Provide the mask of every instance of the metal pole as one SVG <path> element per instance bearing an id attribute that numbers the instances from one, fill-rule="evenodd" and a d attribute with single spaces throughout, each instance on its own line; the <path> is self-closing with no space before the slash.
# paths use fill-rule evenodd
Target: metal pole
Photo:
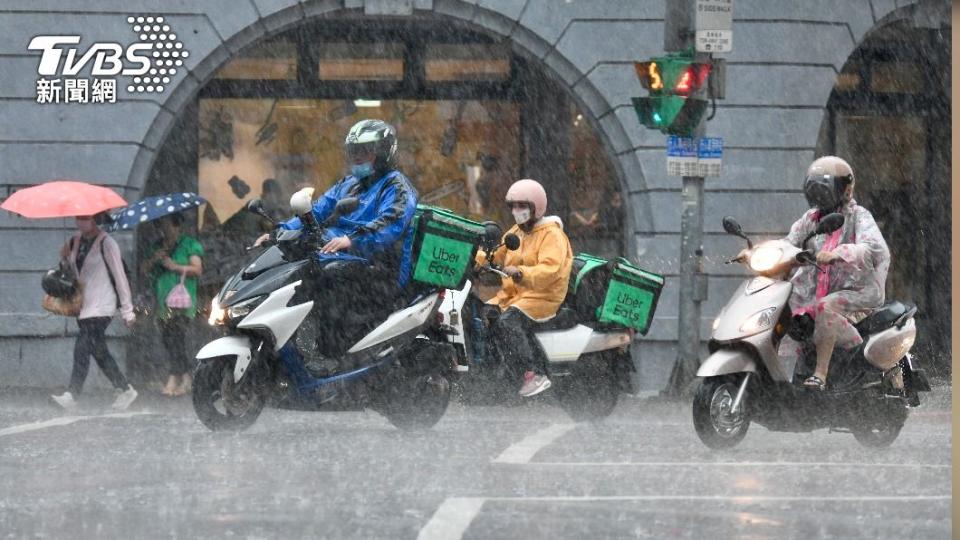
<path id="1" fill-rule="evenodd" d="M 701 302 L 706 299 L 706 277 L 702 272 L 702 257 L 704 178 L 699 176 L 683 176 L 682 181 L 682 204 L 678 338 L 678 356 L 664 394 L 669 397 L 678 397 L 690 395 L 693 389 L 692 384 L 699 366 Z M 692 46 L 695 34 L 693 17 L 695 0 L 668 2 L 665 22 L 664 47 L 669 52 L 686 49 Z M 702 119 L 693 134 L 695 141 L 704 136 L 706 120 Z M 697 61 L 710 62 L 710 54 L 696 53 Z"/>

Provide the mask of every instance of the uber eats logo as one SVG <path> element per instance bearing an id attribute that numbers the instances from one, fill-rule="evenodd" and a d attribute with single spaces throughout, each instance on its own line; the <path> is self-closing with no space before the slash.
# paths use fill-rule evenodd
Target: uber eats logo
<path id="1" fill-rule="evenodd" d="M 163 16 L 128 16 L 126 20 L 138 40 L 126 46 L 113 42 L 98 42 L 83 44 L 81 35 L 43 35 L 34 37 L 27 46 L 28 50 L 41 52 L 38 66 L 37 103 L 115 103 L 119 75 L 128 93 L 162 93 L 184 63 L 189 54 L 173 29 Z M 76 77 L 87 67 L 92 78 Z"/>
<path id="2" fill-rule="evenodd" d="M 456 253 L 454 253 L 441 246 L 432 248 L 432 259 L 428 266 L 428 272 L 450 277 L 455 277 L 458 273 L 458 267 L 462 257 Z"/>
<path id="3" fill-rule="evenodd" d="M 425 233 L 415 269 L 414 276 L 417 280 L 438 285 L 451 286 L 457 285 L 468 267 L 473 263 L 470 259 L 473 249 L 472 244 L 449 239 Z"/>

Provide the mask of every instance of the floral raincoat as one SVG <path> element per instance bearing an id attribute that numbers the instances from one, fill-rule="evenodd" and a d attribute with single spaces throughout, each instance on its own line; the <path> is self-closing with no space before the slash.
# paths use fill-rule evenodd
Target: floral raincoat
<path id="1" fill-rule="evenodd" d="M 827 249 L 839 255 L 840 259 L 825 267 L 822 275 L 814 266 L 805 266 L 798 269 L 791 280 L 795 286 L 789 303 L 794 314 L 810 313 L 814 317 L 823 310 L 823 298 L 830 294 L 831 308 L 838 311 L 852 322 L 858 322 L 884 304 L 886 279 L 890 263 L 890 253 L 885 241 L 871 213 L 851 199 L 842 209 L 845 220 L 844 225 L 834 233 L 815 236 L 808 241 L 807 246 L 815 254 Z M 798 247 L 806 236 L 815 229 L 820 217 L 820 211 L 811 208 L 791 228 L 787 240 Z"/>

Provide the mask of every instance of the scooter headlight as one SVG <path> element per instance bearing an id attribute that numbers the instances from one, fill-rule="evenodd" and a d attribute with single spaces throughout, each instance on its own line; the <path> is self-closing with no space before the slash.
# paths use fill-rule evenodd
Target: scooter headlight
<path id="1" fill-rule="evenodd" d="M 208 323 L 212 326 L 216 326 L 224 324 L 225 319 L 226 311 L 220 307 L 218 302 L 216 298 L 214 298 L 211 303 L 210 316 L 209 314 Z"/>
<path id="2" fill-rule="evenodd" d="M 262 295 L 241 302 L 226 309 L 228 319 L 234 322 L 238 321 L 250 313 L 267 295 Z"/>
<path id="3" fill-rule="evenodd" d="M 748 318 L 740 327 L 740 332 L 746 334 L 751 334 L 758 333 L 772 326 L 775 322 L 776 307 L 771 307 L 755 313 Z"/>
<path id="4" fill-rule="evenodd" d="M 773 247 L 760 247 L 754 250 L 750 258 L 750 266 L 754 271 L 761 272 L 765 272 L 770 270 L 777 265 L 783 255 L 782 249 Z"/>

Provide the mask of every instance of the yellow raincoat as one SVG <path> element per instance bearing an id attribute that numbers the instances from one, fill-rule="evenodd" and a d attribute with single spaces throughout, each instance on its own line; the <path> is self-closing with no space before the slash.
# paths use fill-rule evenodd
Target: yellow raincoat
<path id="1" fill-rule="evenodd" d="M 504 278 L 500 291 L 487 303 L 498 305 L 502 312 L 513 305 L 535 320 L 546 319 L 555 315 L 566 295 L 573 259 L 572 249 L 558 217 L 548 216 L 538 221 L 530 233 L 524 233 L 516 224 L 504 234 L 516 234 L 521 240 L 520 248 L 512 251 L 502 246 L 493 254 L 493 262 L 503 267 L 516 266 L 523 274 L 518 283 L 510 278 Z M 476 264 L 484 264 L 486 260 L 482 252 L 477 255 Z"/>

